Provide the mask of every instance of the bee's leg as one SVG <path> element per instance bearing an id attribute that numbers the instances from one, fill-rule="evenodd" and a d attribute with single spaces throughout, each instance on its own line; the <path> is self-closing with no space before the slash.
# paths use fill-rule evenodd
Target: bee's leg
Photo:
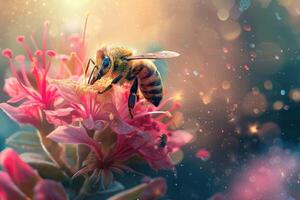
<path id="1" fill-rule="evenodd" d="M 98 94 L 102 94 L 111 89 L 113 85 L 114 84 L 118 83 L 123 77 L 123 75 L 120 75 L 118 76 L 112 80 L 111 84 L 110 84 L 103 90 L 98 92 Z"/>
<path id="2" fill-rule="evenodd" d="M 93 76 L 95 69 L 98 69 L 98 67 L 99 66 L 95 65 L 90 75 L 88 80 L 88 84 L 90 84 L 92 76 Z"/>
<path id="3" fill-rule="evenodd" d="M 85 71 L 85 78 L 86 76 L 91 63 L 94 65 L 94 66 L 88 80 L 88 84 L 90 84 L 91 79 L 93 75 L 95 69 L 98 69 L 98 67 L 92 59 L 90 58 L 88 61 Z"/>
<path id="4" fill-rule="evenodd" d="M 95 62 L 90 58 L 88 61 L 85 71 L 85 76 L 87 74 L 89 67 L 91 63 L 95 66 L 96 66 Z"/>
<path id="5" fill-rule="evenodd" d="M 130 90 L 130 94 L 128 100 L 128 105 L 129 113 L 131 117 L 132 118 L 133 118 L 132 109 L 134 108 L 135 104 L 137 101 L 137 97 L 138 83 L 138 79 L 137 77 L 135 78 Z"/>

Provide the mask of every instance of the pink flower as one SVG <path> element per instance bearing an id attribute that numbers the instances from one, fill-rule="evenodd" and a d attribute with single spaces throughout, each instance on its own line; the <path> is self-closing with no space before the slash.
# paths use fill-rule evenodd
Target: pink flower
<path id="1" fill-rule="evenodd" d="M 69 79 L 65 80 L 52 80 L 52 83 L 56 85 L 59 89 L 64 102 L 59 105 L 52 111 L 45 111 L 48 121 L 56 125 L 62 125 L 71 124 L 72 122 L 81 121 L 85 128 L 92 130 L 101 130 L 108 124 L 112 130 L 120 134 L 127 134 L 135 131 L 134 127 L 124 122 L 116 109 L 115 105 L 111 103 L 113 97 L 109 93 L 104 97 L 97 94 L 97 90 L 94 85 L 87 85 L 78 81 Z"/>
<path id="2" fill-rule="evenodd" d="M 83 168 L 78 171 L 75 175 L 80 175 L 78 174 L 93 172 L 93 176 L 97 176 L 98 181 L 101 177 L 102 184 L 105 188 L 110 185 L 113 179 L 113 172 L 119 173 L 123 173 L 123 171 L 134 171 L 123 163 L 134 156 L 139 154 L 139 149 L 143 147 L 147 142 L 148 139 L 146 134 L 138 133 L 123 135 L 117 135 L 116 143 L 109 146 L 106 150 L 102 147 L 100 141 L 99 143 L 93 139 L 89 137 L 84 127 L 66 126 L 60 126 L 50 134 L 47 137 L 57 142 L 69 144 L 82 144 L 88 146 L 92 150 L 93 154 L 91 155 L 85 160 Z"/>
<path id="3" fill-rule="evenodd" d="M 180 106 L 176 103 L 174 105 L 170 99 L 162 103 L 162 107 L 156 108 L 146 103 L 144 99 L 141 99 L 134 109 L 134 117 L 132 120 L 128 112 L 127 103 L 129 85 L 118 86 L 114 86 L 113 90 L 108 92 L 104 95 L 98 95 L 97 91 L 104 87 L 103 82 L 107 81 L 103 79 L 93 85 L 78 84 L 80 82 L 68 79 L 69 80 L 53 80 L 52 82 L 57 85 L 64 100 L 55 110 L 46 112 L 48 120 L 59 126 L 47 137 L 59 143 L 74 144 L 82 144 L 88 146 L 92 152 L 83 163 L 82 167 L 76 174 L 89 174 L 90 180 L 101 182 L 105 189 L 113 181 L 113 173 L 122 173 L 125 171 L 134 171 L 124 163 L 134 156 L 137 156 L 145 160 L 154 169 L 171 169 L 174 167 L 168 153 L 177 151 L 182 146 L 189 142 L 193 138 L 189 133 L 182 131 L 173 131 L 169 130 L 172 123 L 172 120 L 166 121 L 164 117 L 171 118 L 171 112 Z M 110 145 L 105 141 L 94 139 L 96 134 L 105 137 L 107 126 L 111 131 L 109 138 L 115 138 L 115 142 Z M 168 135 L 167 144 L 165 147 L 160 147 L 160 137 L 163 133 Z M 163 107 L 167 107 L 167 103 L 171 103 L 168 111 L 157 111 Z"/>
<path id="4" fill-rule="evenodd" d="M 32 169 L 29 165 L 22 161 L 15 151 L 11 149 L 7 149 L 1 152 L 1 163 L 5 171 L 0 171 L 0 199 L 5 200 L 12 200 L 10 199 L 19 200 L 27 200 L 31 199 L 42 200 L 66 200 L 67 196 L 62 186 L 54 181 L 44 180 L 39 176 L 37 172 Z M 45 188 L 47 188 L 47 193 Z M 48 192 L 51 191 L 51 193 Z"/>
<path id="5" fill-rule="evenodd" d="M 137 132 L 141 132 L 146 133 L 149 138 L 147 141 L 147 144 L 140 148 L 139 152 L 142 158 L 144 158 L 152 168 L 157 169 L 168 169 L 172 168 L 172 164 L 169 157 L 169 153 L 174 152 L 178 150 L 183 146 L 192 140 L 193 136 L 191 134 L 181 130 L 173 131 L 172 132 L 171 127 L 173 122 L 171 113 L 180 107 L 179 101 L 174 101 L 174 98 L 172 97 L 162 102 L 159 107 L 155 107 L 151 104 L 147 103 L 144 98 L 140 98 L 140 101 L 136 105 L 133 111 L 134 118 L 132 120 L 128 112 L 127 104 L 127 100 L 129 95 L 129 85 L 125 85 L 121 86 L 116 86 L 114 87 L 113 102 L 117 109 L 119 114 L 124 122 L 131 125 L 135 128 Z M 167 144 L 165 148 L 159 147 L 160 139 L 160 135 L 167 134 Z M 159 111 L 166 108 L 169 108 L 165 111 Z"/>
<path id="6" fill-rule="evenodd" d="M 57 55 L 54 51 L 46 49 L 46 44 L 48 28 L 48 23 L 45 23 L 44 35 L 41 49 L 38 49 L 33 53 L 26 42 L 24 36 L 18 36 L 16 41 L 24 47 L 27 55 L 27 61 L 24 55 L 19 55 L 14 58 L 19 67 L 21 73 L 19 74 L 16 68 L 12 51 L 9 49 L 4 49 L 2 53 L 8 60 L 13 77 L 6 79 L 5 83 L 4 90 L 11 98 L 5 103 L 1 103 L 0 106 L 11 118 L 22 124 L 29 124 L 37 127 L 41 126 L 43 118 L 43 110 L 51 110 L 58 95 L 56 88 L 48 84 L 47 76 L 52 64 L 52 58 Z M 28 73 L 26 70 L 26 62 L 30 62 L 30 72 L 34 79 L 32 80 L 28 77 Z M 14 107 L 7 103 L 22 103 L 16 107 Z M 32 38 L 35 47 L 36 45 L 33 37 Z"/>

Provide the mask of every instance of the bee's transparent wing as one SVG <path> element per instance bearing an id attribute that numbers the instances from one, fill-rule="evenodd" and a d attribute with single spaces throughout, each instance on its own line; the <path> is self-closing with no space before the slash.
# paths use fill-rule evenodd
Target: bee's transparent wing
<path id="1" fill-rule="evenodd" d="M 180 55 L 179 53 L 171 51 L 158 51 L 160 52 L 147 53 L 126 57 L 127 60 L 142 59 L 163 59 L 176 57 Z"/>

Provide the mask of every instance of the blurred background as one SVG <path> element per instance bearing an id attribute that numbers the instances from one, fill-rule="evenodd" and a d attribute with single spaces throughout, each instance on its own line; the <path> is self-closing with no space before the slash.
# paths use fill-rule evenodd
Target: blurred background
<path id="1" fill-rule="evenodd" d="M 230 199 L 289 200 L 300 199 L 300 165 L 299 161 L 300 119 L 300 0 L 292 0 L 139 0 L 114 1 L 106 0 L 40 0 L 8 1 L 0 0 L 0 50 L 9 47 L 16 52 L 24 50 L 14 41 L 18 34 L 30 35 L 34 31 L 37 37 L 41 34 L 44 21 L 51 21 L 50 44 L 54 50 L 59 46 L 58 38 L 75 32 L 82 33 L 85 16 L 89 11 L 89 18 L 87 30 L 88 56 L 94 58 L 97 49 L 103 44 L 124 46 L 132 48 L 139 52 L 153 51 L 163 49 L 180 52 L 180 57 L 157 63 L 163 77 L 167 95 L 178 95 L 182 102 L 182 110 L 176 114 L 175 125 L 182 126 L 195 135 L 194 141 L 177 154 L 177 177 L 171 172 L 152 172 L 153 176 L 163 175 L 167 178 L 169 189 L 165 199 L 208 199 L 216 193 L 222 193 Z M 6 137 L 21 128 L 30 129 L 29 127 L 18 127 L 1 111 L 0 120 L 0 143 L 2 149 Z M 9 72 L 6 60 L 0 57 L 0 80 L 1 86 Z M 132 180 L 126 179 L 129 185 L 139 182 L 138 178 L 132 176 Z M 1 101 L 6 101 L 6 96 L 1 90 L 0 95 Z M 144 169 L 147 174 L 149 169 Z"/>

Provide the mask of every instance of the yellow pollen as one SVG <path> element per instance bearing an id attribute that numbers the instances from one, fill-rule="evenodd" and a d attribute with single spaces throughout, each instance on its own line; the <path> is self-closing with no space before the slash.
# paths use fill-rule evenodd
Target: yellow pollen
<path id="1" fill-rule="evenodd" d="M 74 91 L 79 95 L 84 95 L 89 93 L 92 94 L 97 94 L 99 90 L 100 91 L 101 91 L 110 84 L 110 79 L 108 78 L 104 78 L 96 82 L 92 85 L 85 83 L 84 83 L 81 81 L 77 81 L 69 79 L 53 79 L 49 80 L 49 82 L 58 86 L 59 88 L 64 89 L 69 89 Z"/>

